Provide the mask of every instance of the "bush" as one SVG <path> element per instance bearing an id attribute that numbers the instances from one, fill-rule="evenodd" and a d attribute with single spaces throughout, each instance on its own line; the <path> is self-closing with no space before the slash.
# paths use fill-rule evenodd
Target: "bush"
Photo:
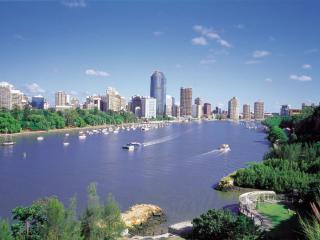
<path id="1" fill-rule="evenodd" d="M 254 224 L 252 220 L 244 216 L 238 216 L 233 214 L 227 210 L 220 210 L 212 209 L 203 214 L 198 218 L 193 219 L 193 232 L 192 237 L 199 240 L 216 239 L 231 239 L 241 240 L 244 239 L 261 239 L 261 233 Z"/>

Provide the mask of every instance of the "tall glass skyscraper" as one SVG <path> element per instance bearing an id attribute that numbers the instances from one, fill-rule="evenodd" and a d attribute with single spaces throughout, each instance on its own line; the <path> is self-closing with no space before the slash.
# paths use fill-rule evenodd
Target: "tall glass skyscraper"
<path id="1" fill-rule="evenodd" d="M 150 94 L 151 97 L 156 98 L 157 112 L 157 116 L 162 116 L 165 114 L 166 96 L 166 79 L 163 73 L 159 71 L 155 71 L 152 75 L 151 77 Z"/>

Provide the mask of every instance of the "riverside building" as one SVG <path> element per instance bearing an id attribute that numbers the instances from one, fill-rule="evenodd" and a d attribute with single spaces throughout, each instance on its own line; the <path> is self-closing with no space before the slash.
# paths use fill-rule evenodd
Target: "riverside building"
<path id="1" fill-rule="evenodd" d="M 181 87 L 180 92 L 180 115 L 183 117 L 188 117 L 192 116 L 192 88 L 185 88 Z"/>
<path id="2" fill-rule="evenodd" d="M 157 114 L 158 116 L 162 116 L 165 114 L 166 96 L 166 79 L 163 73 L 159 71 L 155 71 L 152 75 L 151 78 L 150 91 L 150 95 L 151 97 L 156 99 L 157 101 Z"/>
<path id="3" fill-rule="evenodd" d="M 141 112 L 141 117 L 148 119 L 152 118 L 156 118 L 157 104 L 157 100 L 155 98 L 147 97 L 142 97 L 141 100 L 141 107 L 142 105 Z"/>
<path id="4" fill-rule="evenodd" d="M 239 103 L 236 97 L 233 97 L 230 101 L 229 99 L 228 106 L 228 117 L 233 120 L 238 120 L 239 118 Z"/>
<path id="5" fill-rule="evenodd" d="M 0 82 L 0 108 L 5 108 L 11 110 L 14 106 L 21 108 L 25 105 L 28 104 L 27 98 L 24 95 L 20 90 L 16 90 L 13 85 L 12 85 L 7 82 Z"/>
<path id="6" fill-rule="evenodd" d="M 254 116 L 255 120 L 263 120 L 264 118 L 264 102 L 259 100 L 260 101 L 255 102 L 254 105 Z"/>
<path id="7" fill-rule="evenodd" d="M 244 104 L 243 107 L 243 119 L 246 120 L 251 120 L 251 116 L 250 105 L 248 104 Z"/>

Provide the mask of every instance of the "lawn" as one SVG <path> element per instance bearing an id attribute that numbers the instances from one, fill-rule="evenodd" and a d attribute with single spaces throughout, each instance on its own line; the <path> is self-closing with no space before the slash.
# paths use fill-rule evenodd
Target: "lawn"
<path id="1" fill-rule="evenodd" d="M 283 204 L 273 203 L 259 203 L 257 206 L 257 208 L 258 212 L 267 217 L 272 221 L 274 227 L 278 225 L 282 222 L 288 220 L 293 216 L 295 215 L 295 211 L 291 210 L 284 205 Z"/>

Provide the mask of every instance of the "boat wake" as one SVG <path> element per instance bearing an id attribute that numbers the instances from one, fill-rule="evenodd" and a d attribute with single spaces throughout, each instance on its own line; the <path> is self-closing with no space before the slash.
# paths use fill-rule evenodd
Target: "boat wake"
<path id="1" fill-rule="evenodd" d="M 170 135 L 172 136 L 168 136 L 164 137 L 154 140 L 146 142 L 142 144 L 144 147 L 151 146 L 157 144 L 158 144 L 172 140 L 178 137 L 180 135 Z"/>

